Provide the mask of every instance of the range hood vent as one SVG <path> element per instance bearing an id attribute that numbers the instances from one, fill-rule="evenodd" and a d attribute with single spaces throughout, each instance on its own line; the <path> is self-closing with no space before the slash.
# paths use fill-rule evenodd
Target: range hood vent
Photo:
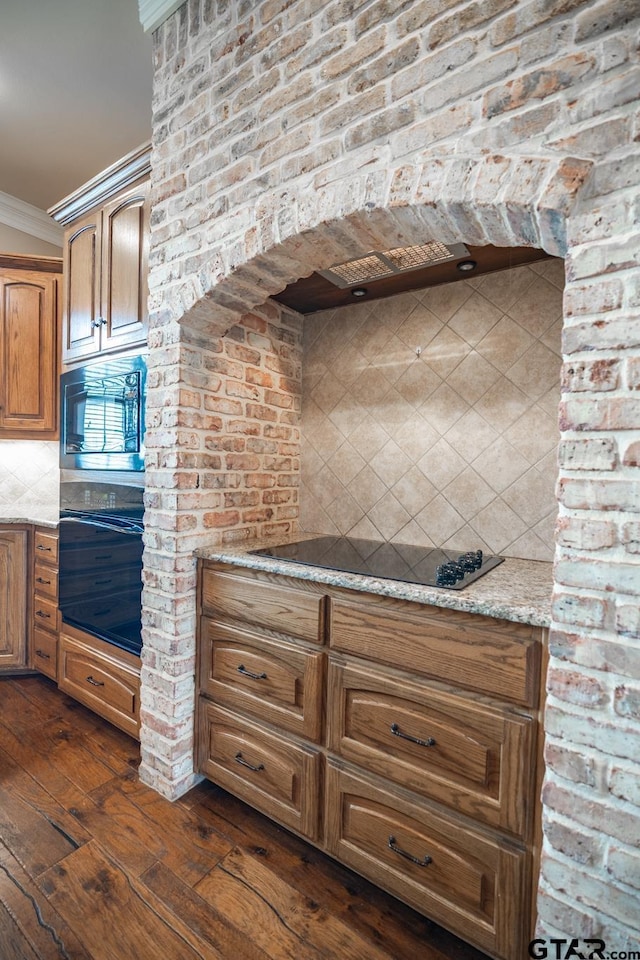
<path id="1" fill-rule="evenodd" d="M 438 241 L 430 241 L 423 244 L 406 247 L 400 247 L 382 252 L 372 251 L 362 257 L 336 264 L 325 270 L 316 271 L 322 276 L 336 286 L 346 288 L 423 268 L 448 261 L 465 258 L 470 253 L 463 243 L 446 245 Z"/>

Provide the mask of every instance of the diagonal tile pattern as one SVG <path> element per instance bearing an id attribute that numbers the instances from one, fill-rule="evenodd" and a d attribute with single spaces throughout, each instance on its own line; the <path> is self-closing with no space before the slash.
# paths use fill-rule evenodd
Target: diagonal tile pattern
<path id="1" fill-rule="evenodd" d="M 306 318 L 303 371 L 301 528 L 305 530 L 459 548 L 479 547 L 508 556 L 550 560 L 553 555 L 553 531 L 556 514 L 555 486 L 564 267 L 561 260 L 550 260 L 456 283 L 422 290 L 375 302 L 319 313 Z"/>
<path id="2" fill-rule="evenodd" d="M 33 517 L 44 520 L 57 520 L 59 515 L 59 447 L 57 442 L 49 441 L 8 441 L 0 441 L 0 517 L 27 518 Z"/>

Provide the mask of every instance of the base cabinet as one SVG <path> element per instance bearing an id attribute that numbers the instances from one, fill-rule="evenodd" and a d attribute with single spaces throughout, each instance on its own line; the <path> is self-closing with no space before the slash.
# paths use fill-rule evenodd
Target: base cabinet
<path id="1" fill-rule="evenodd" d="M 135 738 L 139 738 L 140 718 L 140 659 L 99 639 L 67 625 L 63 625 L 59 639 L 58 685 L 60 689 Z"/>
<path id="2" fill-rule="evenodd" d="M 493 957 L 508 960 L 522 955 L 532 934 L 532 892 L 536 884 L 540 778 L 538 764 L 541 723 L 541 669 L 544 637 L 540 628 L 267 574 L 200 560 L 199 587 L 197 766 L 201 773 Z"/>
<path id="3" fill-rule="evenodd" d="M 29 542 L 30 528 L 19 528 L 14 525 L 7 528 L 0 527 L 0 612 L 0 672 L 11 672 L 26 668 L 30 584 L 31 580 L 29 572 Z"/>
<path id="4" fill-rule="evenodd" d="M 36 528 L 34 532 L 33 587 L 33 623 L 31 641 L 30 666 L 54 680 L 57 680 L 58 638 L 58 532 L 50 529 Z"/>

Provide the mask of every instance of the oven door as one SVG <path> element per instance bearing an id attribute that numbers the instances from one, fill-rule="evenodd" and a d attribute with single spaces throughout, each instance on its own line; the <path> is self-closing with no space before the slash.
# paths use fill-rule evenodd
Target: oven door
<path id="1" fill-rule="evenodd" d="M 59 605 L 63 622 L 79 628 L 119 647 L 139 655 L 141 650 L 141 611 L 143 528 L 141 522 L 124 518 L 67 511 L 59 521 Z"/>

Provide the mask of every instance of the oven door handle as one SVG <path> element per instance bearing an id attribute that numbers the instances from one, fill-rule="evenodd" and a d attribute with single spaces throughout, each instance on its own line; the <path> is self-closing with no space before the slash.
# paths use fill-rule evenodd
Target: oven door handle
<path id="1" fill-rule="evenodd" d="M 118 521 L 118 523 L 110 523 L 104 520 L 70 517 L 64 517 L 59 519 L 60 524 L 77 524 L 132 536 L 140 536 L 144 531 L 143 526 L 133 521 Z"/>

